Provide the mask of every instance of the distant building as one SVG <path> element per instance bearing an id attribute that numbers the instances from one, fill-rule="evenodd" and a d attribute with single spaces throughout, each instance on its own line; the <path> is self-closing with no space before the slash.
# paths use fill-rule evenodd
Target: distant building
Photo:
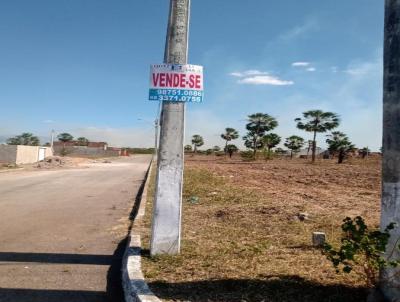
<path id="1" fill-rule="evenodd" d="M 303 148 L 305 149 L 302 149 L 298 152 L 294 154 L 294 156 L 299 157 L 311 156 L 312 154 L 312 149 L 307 148 Z M 319 147 L 317 147 L 316 150 L 315 155 L 317 156 L 321 155 L 321 156 L 327 151 Z"/>
<path id="2" fill-rule="evenodd" d="M 0 163 L 13 164 L 25 164 L 34 163 L 43 160 L 47 157 L 54 155 L 50 147 L 33 146 L 17 145 L 7 145 L 3 144 L 5 145 L 0 145 Z"/>
<path id="3" fill-rule="evenodd" d="M 53 147 L 55 154 L 60 155 L 80 156 L 89 157 L 106 157 L 121 156 L 121 152 L 122 152 L 121 148 L 109 147 L 106 142 L 88 142 L 88 144 L 84 146 L 80 145 L 81 143 L 77 141 L 69 141 L 67 142 L 57 141 L 53 143 Z"/>

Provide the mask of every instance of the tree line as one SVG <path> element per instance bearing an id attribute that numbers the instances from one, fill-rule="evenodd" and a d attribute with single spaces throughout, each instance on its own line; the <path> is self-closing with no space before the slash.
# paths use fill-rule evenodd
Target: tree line
<path id="1" fill-rule="evenodd" d="M 19 145 L 34 146 L 38 146 L 40 145 L 40 141 L 39 137 L 34 135 L 34 134 L 26 132 L 25 132 L 20 135 L 15 136 L 7 139 L 6 143 L 9 145 Z M 67 133 L 62 133 L 58 135 L 57 134 L 57 139 L 60 141 L 65 143 L 74 140 L 74 138 L 71 134 Z M 87 146 L 89 142 L 88 138 L 83 137 L 79 137 L 76 139 L 77 145 L 82 146 Z M 47 145 L 51 145 L 48 143 L 44 144 Z"/>
<path id="2" fill-rule="evenodd" d="M 345 158 L 348 154 L 356 149 L 354 145 L 345 133 L 338 131 L 332 131 L 340 126 L 340 118 L 336 113 L 319 110 L 310 110 L 302 113 L 302 116 L 294 120 L 298 129 L 303 130 L 312 134 L 312 139 L 308 141 L 308 151 L 311 150 L 312 158 L 312 162 L 315 162 L 317 147 L 317 134 L 320 133 L 332 132 L 326 136 L 326 142 L 328 145 L 328 150 L 331 155 L 338 157 L 338 163 L 342 163 Z M 247 116 L 246 133 L 242 138 L 247 149 L 251 150 L 253 159 L 256 159 L 258 150 L 264 150 L 266 157 L 270 157 L 274 148 L 280 144 L 281 138 L 277 133 L 270 132 L 278 126 L 278 121 L 273 117 L 265 113 L 255 113 Z M 224 152 L 231 157 L 233 153 L 237 152 L 239 148 L 230 142 L 239 138 L 239 133 L 236 129 L 228 127 L 220 136 L 225 142 Z M 306 142 L 302 137 L 295 135 L 291 135 L 285 139 L 284 146 L 289 149 L 291 158 L 305 146 Z M 198 148 L 205 144 L 202 135 L 195 134 L 192 138 L 191 142 L 193 146 L 189 145 L 185 145 L 185 151 L 193 151 L 196 153 Z M 360 152 L 364 158 L 369 151 L 366 146 Z M 209 150 L 217 152 L 221 149 L 217 146 Z M 283 153 L 285 150 L 277 148 L 275 153 Z"/>

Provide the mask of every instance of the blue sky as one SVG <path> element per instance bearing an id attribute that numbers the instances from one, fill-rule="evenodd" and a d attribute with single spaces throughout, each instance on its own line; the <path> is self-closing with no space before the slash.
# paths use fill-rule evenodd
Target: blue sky
<path id="1" fill-rule="evenodd" d="M 334 111 L 341 116 L 342 122 L 338 130 L 345 132 L 356 145 L 378 149 L 381 145 L 382 58 L 383 32 L 383 2 L 375 0 L 338 0 L 334 1 L 298 0 L 267 1 L 263 0 L 192 0 L 189 63 L 205 66 L 205 101 L 201 104 L 187 104 L 187 142 L 192 134 L 203 134 L 207 146 L 223 145 L 219 135 L 228 126 L 237 128 L 243 136 L 246 115 L 256 112 L 264 112 L 276 117 L 281 125 L 273 131 L 284 137 L 297 134 L 309 139 L 312 135 L 295 129 L 294 119 L 306 110 L 319 109 Z M 162 63 L 169 0 L 115 0 L 6 0 L 0 2 L 0 137 L 18 134 L 24 131 L 32 132 L 46 139 L 52 129 L 69 132 L 76 136 L 84 135 L 92 140 L 105 140 L 114 145 L 151 146 L 153 142 L 152 122 L 157 111 L 157 103 L 147 101 L 150 63 Z M 324 135 L 318 135 L 323 146 Z"/>

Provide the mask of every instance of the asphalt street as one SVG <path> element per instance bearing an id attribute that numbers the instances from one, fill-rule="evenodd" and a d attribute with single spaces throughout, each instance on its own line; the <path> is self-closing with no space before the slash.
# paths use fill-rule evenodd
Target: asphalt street
<path id="1" fill-rule="evenodd" d="M 49 171 L 19 171 L 0 173 L 0 302 L 54 302 L 123 301 L 120 274 L 121 257 L 124 251 L 129 215 L 136 196 L 145 176 L 151 157 L 140 155 L 113 160 L 109 163 L 95 163 L 72 169 L 65 169 Z"/>

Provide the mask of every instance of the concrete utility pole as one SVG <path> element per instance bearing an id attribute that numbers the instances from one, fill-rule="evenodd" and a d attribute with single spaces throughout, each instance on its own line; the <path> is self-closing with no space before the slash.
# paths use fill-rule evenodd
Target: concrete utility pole
<path id="1" fill-rule="evenodd" d="M 382 172 L 382 192 L 381 215 L 381 229 L 385 229 L 388 224 L 392 222 L 397 223 L 397 227 L 391 233 L 390 241 L 387 247 L 386 257 L 392 259 L 398 259 L 400 255 L 396 250 L 392 252 L 400 242 L 396 241 L 400 238 L 400 0 L 386 0 L 385 9 L 385 27 L 384 50 L 384 76 L 383 99 L 383 149 Z M 380 287 L 383 293 L 389 301 L 399 301 L 400 297 L 400 269 L 386 269 L 381 272 L 381 282 Z"/>
<path id="2" fill-rule="evenodd" d="M 155 137 L 154 152 L 154 158 L 156 158 L 158 149 L 158 135 L 159 129 L 158 131 L 159 123 L 159 118 L 156 118 L 154 122 L 155 133 Z"/>
<path id="3" fill-rule="evenodd" d="M 184 157 L 183 147 L 184 139 L 184 126 L 185 104 L 163 101 L 160 122 L 161 129 L 158 156 L 158 166 L 156 182 L 156 189 L 153 218 L 151 245 L 151 255 L 166 254 L 178 254 L 180 250 L 181 224 L 181 215 Z M 177 64 L 187 64 L 190 0 L 170 0 L 170 10 L 165 50 L 164 63 Z"/>
<path id="4" fill-rule="evenodd" d="M 52 149 L 53 149 L 54 141 L 54 135 L 55 133 L 54 128 L 51 132 L 51 143 L 50 144 Z"/>

